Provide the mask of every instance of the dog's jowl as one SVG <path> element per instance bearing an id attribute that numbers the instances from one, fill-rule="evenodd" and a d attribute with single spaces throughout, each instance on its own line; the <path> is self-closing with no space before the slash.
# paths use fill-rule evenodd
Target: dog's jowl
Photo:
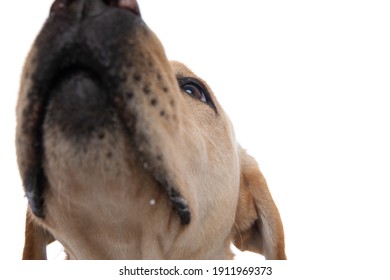
<path id="1" fill-rule="evenodd" d="M 255 160 L 246 153 L 237 143 L 231 123 L 207 84 L 179 62 L 169 62 L 159 40 L 143 21 L 136 1 L 58 0 L 53 3 L 49 17 L 31 49 L 24 68 L 17 105 L 17 128 L 16 141 L 18 164 L 29 205 L 27 212 L 24 259 L 46 259 L 46 245 L 56 239 L 62 244 L 69 259 L 232 259 L 231 242 L 242 250 L 249 250 L 262 254 L 268 259 L 285 259 L 283 226 L 277 209 Z"/>

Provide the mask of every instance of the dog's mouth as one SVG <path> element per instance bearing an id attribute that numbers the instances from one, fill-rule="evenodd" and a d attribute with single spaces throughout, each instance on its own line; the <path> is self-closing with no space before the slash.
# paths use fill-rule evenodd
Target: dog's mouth
<path id="1" fill-rule="evenodd" d="M 141 72 L 148 68 L 153 68 L 153 60 L 155 56 L 167 62 L 166 58 L 161 53 L 155 54 L 141 48 L 139 44 L 147 44 L 149 40 L 155 40 L 141 18 L 139 9 L 136 1 L 57 0 L 53 4 L 50 17 L 37 39 L 30 61 L 30 69 L 26 71 L 19 98 L 20 113 L 17 136 L 18 160 L 27 196 L 31 209 L 35 215 L 41 218 L 45 218 L 45 189 L 48 185 L 43 162 L 45 147 L 43 142 L 44 126 L 57 125 L 62 134 L 77 145 L 83 145 L 83 140 L 90 138 L 92 134 L 102 137 L 113 127 L 113 115 L 117 118 L 123 127 L 141 165 L 147 165 L 149 173 L 165 191 L 183 225 L 190 222 L 190 208 L 179 190 L 174 176 L 168 175 L 169 168 L 160 161 L 169 152 L 168 148 L 157 149 L 155 144 L 150 144 L 151 138 L 158 138 L 158 134 L 151 128 L 149 123 L 143 122 L 146 114 L 141 105 L 150 95 L 168 91 L 166 84 L 157 89 L 157 84 L 164 84 L 164 75 L 167 76 L 165 84 L 172 83 L 172 78 L 162 69 L 157 69 L 153 75 L 144 76 Z M 161 110 L 166 116 L 173 106 L 171 101 L 172 106 Z"/>

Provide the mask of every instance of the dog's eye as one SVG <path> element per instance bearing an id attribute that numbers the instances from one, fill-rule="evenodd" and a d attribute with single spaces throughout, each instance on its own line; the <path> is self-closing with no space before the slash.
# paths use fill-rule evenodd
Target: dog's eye
<path id="1" fill-rule="evenodd" d="M 218 113 L 217 109 L 205 85 L 200 81 L 196 79 L 188 77 L 180 77 L 180 76 L 176 79 L 178 79 L 178 84 L 182 91 L 191 97 L 204 103 L 211 107 L 218 115 Z"/>
<path id="2" fill-rule="evenodd" d="M 198 85 L 191 83 L 187 84 L 182 86 L 182 90 L 194 98 L 206 103 L 208 102 L 206 95 L 202 88 Z"/>

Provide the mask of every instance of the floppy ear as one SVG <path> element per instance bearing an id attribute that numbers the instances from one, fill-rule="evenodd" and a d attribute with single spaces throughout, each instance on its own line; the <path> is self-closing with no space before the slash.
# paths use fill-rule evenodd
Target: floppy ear
<path id="1" fill-rule="evenodd" d="M 245 150 L 239 147 L 240 165 L 241 170 L 240 179 L 239 199 L 236 214 L 236 218 L 235 222 L 236 226 L 234 230 L 233 242 L 236 247 L 241 250 L 247 250 L 264 255 L 266 259 L 275 259 L 282 260 L 286 259 L 283 227 L 279 213 L 269 191 L 266 181 L 259 168 L 255 159 L 247 154 Z"/>
<path id="2" fill-rule="evenodd" d="M 30 211 L 29 208 L 26 215 L 25 238 L 25 243 L 23 253 L 23 260 L 47 260 L 46 250 L 46 246 L 55 240 L 52 235 L 35 221 L 32 216 L 33 215 Z"/>

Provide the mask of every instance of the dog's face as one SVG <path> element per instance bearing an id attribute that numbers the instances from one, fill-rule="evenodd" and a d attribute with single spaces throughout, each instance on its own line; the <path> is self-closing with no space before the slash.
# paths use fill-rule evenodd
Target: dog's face
<path id="1" fill-rule="evenodd" d="M 269 258 L 284 258 L 284 248 L 274 237 L 274 224 L 269 224 L 262 236 L 253 237 L 253 230 L 260 229 L 261 216 L 253 198 L 258 194 L 253 193 L 242 166 L 248 165 L 249 156 L 237 145 L 231 124 L 208 85 L 179 62 L 168 62 L 160 42 L 142 20 L 136 1 L 56 1 L 53 5 L 50 16 L 33 46 L 25 66 L 17 108 L 18 125 L 16 139 L 18 162 L 29 203 L 29 219 L 59 240 L 71 259 L 156 259 L 227 259 L 232 257 L 229 244 L 234 241 L 240 247 L 263 253 L 270 249 Z M 278 239 L 283 239 L 280 218 L 277 222 Z M 272 235 L 269 242 L 261 239 L 268 235 Z M 267 208 L 275 208 L 272 199 Z"/>

